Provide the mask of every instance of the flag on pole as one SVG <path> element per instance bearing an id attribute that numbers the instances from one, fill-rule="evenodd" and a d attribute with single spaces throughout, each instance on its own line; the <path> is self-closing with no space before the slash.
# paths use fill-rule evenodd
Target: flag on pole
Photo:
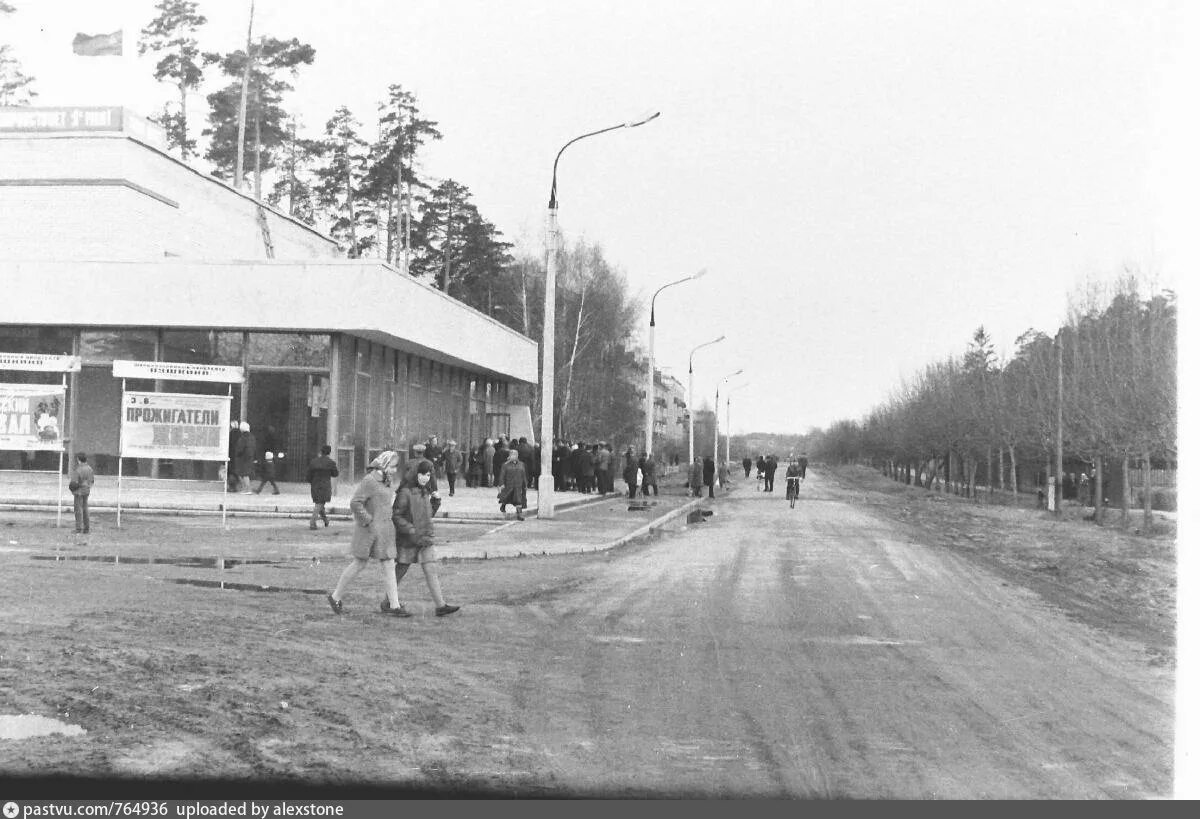
<path id="1" fill-rule="evenodd" d="M 119 29 L 109 34 L 89 35 L 81 33 L 76 34 L 72 43 L 72 47 L 74 54 L 82 56 L 123 56 L 123 30 Z"/>

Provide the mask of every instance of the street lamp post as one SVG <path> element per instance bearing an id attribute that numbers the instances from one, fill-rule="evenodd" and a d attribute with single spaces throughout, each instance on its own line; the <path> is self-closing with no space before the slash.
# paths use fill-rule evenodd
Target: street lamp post
<path id="1" fill-rule="evenodd" d="M 696 352 L 702 348 L 724 340 L 725 336 L 723 335 L 717 338 L 699 345 L 692 350 L 689 356 L 688 381 L 688 407 L 689 429 L 689 464 L 693 462 L 695 457 L 694 446 L 694 421 L 695 411 L 693 395 L 693 359 Z"/>
<path id="2" fill-rule="evenodd" d="M 552 475 L 554 387 L 555 347 L 555 308 L 557 228 L 557 165 L 567 147 L 583 139 L 622 128 L 636 127 L 656 118 L 660 112 L 654 112 L 638 119 L 581 135 L 569 141 L 560 149 L 554 161 L 547 216 L 545 297 L 544 301 L 541 378 L 542 382 L 541 407 L 541 461 L 538 482 L 538 520 L 553 519 L 555 501 Z"/>
<path id="3" fill-rule="evenodd" d="M 719 382 L 716 391 L 714 410 L 714 467 L 718 466 L 720 461 L 719 454 L 719 403 L 720 385 L 726 382 L 731 378 L 740 374 L 744 371 L 740 369 L 723 377 Z"/>
<path id="4" fill-rule="evenodd" d="M 749 385 L 747 384 L 740 384 L 730 389 L 727 393 L 727 426 L 725 458 L 727 465 L 730 460 L 730 443 L 731 435 L 730 406 L 731 394 L 735 391 Z"/>
<path id="5" fill-rule="evenodd" d="M 648 341 L 648 370 L 647 381 L 645 443 L 644 450 L 649 455 L 653 453 L 654 376 L 654 345 L 655 323 L 655 300 L 658 294 L 670 286 L 698 279 L 705 274 L 706 269 L 701 269 L 695 274 L 666 284 L 656 290 L 651 301 Z"/>

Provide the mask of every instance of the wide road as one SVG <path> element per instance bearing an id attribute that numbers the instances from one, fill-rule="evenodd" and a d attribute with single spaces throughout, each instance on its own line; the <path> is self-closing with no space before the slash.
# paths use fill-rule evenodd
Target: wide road
<path id="1" fill-rule="evenodd" d="M 521 667 L 509 691 L 499 691 L 511 732 L 509 764 L 527 772 L 526 783 L 554 784 L 580 793 L 816 797 L 1138 798 L 1170 795 L 1173 691 L 1169 670 L 1151 666 L 1142 647 L 1090 628 L 947 550 L 905 539 L 890 522 L 848 502 L 836 487 L 811 472 L 794 511 L 784 502 L 782 469 L 773 495 L 758 493 L 748 481 L 707 522 L 616 555 L 590 579 L 520 602 L 511 633 L 513 658 Z"/>

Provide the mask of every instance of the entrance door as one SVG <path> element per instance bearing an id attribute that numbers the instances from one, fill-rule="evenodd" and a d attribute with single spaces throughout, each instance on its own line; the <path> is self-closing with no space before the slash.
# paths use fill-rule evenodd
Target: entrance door
<path id="1" fill-rule="evenodd" d="M 311 388 L 312 383 L 328 376 L 322 373 L 276 372 L 252 370 L 249 376 L 248 399 L 248 419 L 260 450 L 256 455 L 259 459 L 265 447 L 268 427 L 272 427 L 286 457 L 277 463 L 277 479 L 290 482 L 304 482 L 308 462 L 320 452 L 320 447 L 326 443 L 327 409 L 317 406 L 317 415 L 313 415 L 314 394 Z"/>

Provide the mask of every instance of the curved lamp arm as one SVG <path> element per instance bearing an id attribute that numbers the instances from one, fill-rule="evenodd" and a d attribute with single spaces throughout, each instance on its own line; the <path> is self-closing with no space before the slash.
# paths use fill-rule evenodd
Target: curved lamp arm
<path id="1" fill-rule="evenodd" d="M 570 140 L 562 147 L 556 156 L 553 167 L 552 178 L 548 208 L 557 209 L 556 179 L 558 163 L 564 151 L 572 144 L 586 138 L 622 128 L 633 128 L 649 122 L 659 116 L 661 112 L 653 112 L 638 119 L 601 129 L 581 135 Z"/>
<path id="2" fill-rule="evenodd" d="M 693 371 L 692 365 L 695 352 L 702 348 L 719 342 L 724 340 L 725 336 L 723 335 L 717 338 L 699 345 L 692 350 L 689 356 L 689 374 Z"/>

